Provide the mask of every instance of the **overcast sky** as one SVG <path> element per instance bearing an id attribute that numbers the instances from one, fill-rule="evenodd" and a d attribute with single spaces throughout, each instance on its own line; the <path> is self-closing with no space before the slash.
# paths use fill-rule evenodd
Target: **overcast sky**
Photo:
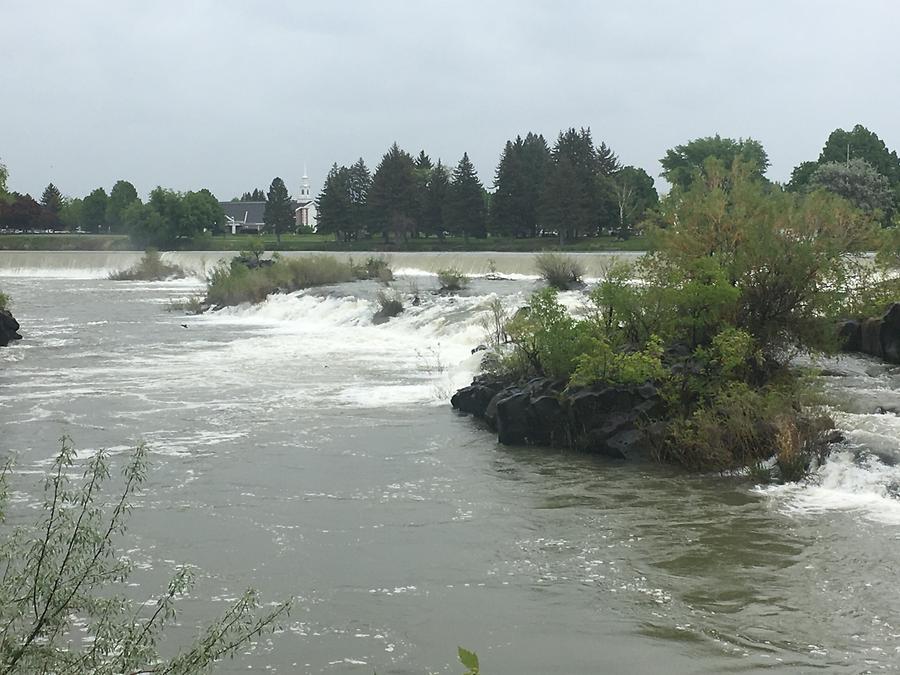
<path id="1" fill-rule="evenodd" d="M 414 154 L 420 149 L 453 165 L 466 150 L 489 185 L 504 141 L 529 131 L 543 133 L 551 143 L 561 128 L 591 126 L 595 141 L 607 142 L 625 163 L 640 166 L 657 178 L 665 149 L 699 136 L 752 137 L 762 142 L 772 161 L 769 177 L 784 181 L 798 162 L 816 158 L 830 131 L 862 122 L 894 149 L 900 148 L 900 39 L 900 4 L 889 0 L 626 1 L 451 0 L 308 1 L 84 1 L 0 0 L 0 160 L 9 167 L 9 188 L 38 196 L 51 180 L 67 195 L 80 196 L 125 177 L 144 195 L 157 184 L 180 190 L 208 187 L 223 200 L 268 183 L 279 174 L 294 194 L 306 164 L 315 193 L 332 162 L 347 164 L 362 156 L 372 169 L 393 140 Z"/>

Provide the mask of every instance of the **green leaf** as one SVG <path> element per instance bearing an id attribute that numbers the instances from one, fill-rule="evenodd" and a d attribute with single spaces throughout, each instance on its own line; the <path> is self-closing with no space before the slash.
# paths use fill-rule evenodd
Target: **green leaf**
<path id="1" fill-rule="evenodd" d="M 463 665 L 470 670 L 473 675 L 477 675 L 479 671 L 479 663 L 477 655 L 473 652 L 471 652 L 461 647 L 458 647 L 458 656 L 461 663 Z"/>

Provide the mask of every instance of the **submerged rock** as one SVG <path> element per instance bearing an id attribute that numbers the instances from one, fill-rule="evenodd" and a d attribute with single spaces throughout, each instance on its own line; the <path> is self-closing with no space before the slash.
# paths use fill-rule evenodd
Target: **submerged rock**
<path id="1" fill-rule="evenodd" d="M 22 339 L 22 337 L 18 332 L 20 328 L 20 324 L 12 315 L 9 310 L 4 309 L 0 309 L 0 346 L 6 346 L 11 342 Z"/>

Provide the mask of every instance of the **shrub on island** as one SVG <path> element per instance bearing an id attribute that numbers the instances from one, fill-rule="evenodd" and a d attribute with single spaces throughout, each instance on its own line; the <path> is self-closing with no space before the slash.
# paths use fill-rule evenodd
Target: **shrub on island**
<path id="1" fill-rule="evenodd" d="M 535 265 L 540 277 L 546 281 L 550 287 L 560 290 L 569 290 L 583 286 L 584 267 L 578 260 L 571 256 L 552 252 L 543 252 L 535 255 Z"/>
<path id="2" fill-rule="evenodd" d="M 462 290 L 468 286 L 469 282 L 469 277 L 456 268 L 449 268 L 438 271 L 437 276 L 441 292 L 454 292 Z"/>
<path id="3" fill-rule="evenodd" d="M 879 271 L 861 259 L 873 240 L 873 223 L 848 203 L 830 194 L 793 195 L 758 180 L 747 165 L 737 162 L 728 169 L 714 159 L 705 166 L 708 178 L 674 194 L 663 207 L 661 218 L 668 226 L 654 233 L 655 251 L 632 265 L 616 263 L 587 295 L 587 311 L 577 319 L 559 302 L 554 287 L 539 292 L 504 327 L 510 344 L 497 346 L 484 360 L 485 373 L 454 397 L 454 407 L 484 417 L 497 431 L 501 442 L 561 445 L 624 456 L 640 445 L 647 456 L 700 471 L 720 471 L 759 466 L 772 467 L 785 479 L 800 477 L 834 437 L 829 419 L 810 400 L 808 382 L 791 363 L 798 353 L 832 353 L 838 348 L 834 321 L 852 306 L 865 305 Z"/>
<path id="4" fill-rule="evenodd" d="M 175 278 L 182 278 L 186 276 L 184 270 L 180 266 L 164 262 L 159 251 L 154 248 L 148 248 L 140 261 L 129 269 L 111 273 L 108 279 L 119 281 L 133 280 L 146 281 L 160 281 Z"/>
<path id="5" fill-rule="evenodd" d="M 205 304 L 216 306 L 229 306 L 248 302 L 253 303 L 262 302 L 269 295 L 276 292 L 291 292 L 317 286 L 333 284 L 355 280 L 356 276 L 350 264 L 326 255 L 312 255 L 293 258 L 277 256 L 270 261 L 256 259 L 256 266 L 250 267 L 241 257 L 234 259 L 230 264 L 218 266 L 209 277 Z"/>

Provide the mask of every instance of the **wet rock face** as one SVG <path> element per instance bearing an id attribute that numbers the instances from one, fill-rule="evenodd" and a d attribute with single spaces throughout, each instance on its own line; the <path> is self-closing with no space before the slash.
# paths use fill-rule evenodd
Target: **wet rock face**
<path id="1" fill-rule="evenodd" d="M 8 310 L 2 309 L 0 312 L 0 346 L 7 346 L 11 342 L 22 339 L 22 337 L 18 332 L 20 325 Z"/>
<path id="2" fill-rule="evenodd" d="M 458 391 L 450 401 L 455 409 L 483 419 L 497 434 L 499 442 L 506 445 L 539 445 L 555 447 L 566 447 L 622 459 L 645 457 L 650 454 L 653 429 L 652 421 L 662 415 L 664 406 L 655 387 L 651 385 L 606 387 L 599 386 L 569 390 L 564 381 L 538 377 L 526 383 L 506 386 L 501 382 L 481 376 L 470 385 Z"/>
<path id="3" fill-rule="evenodd" d="M 900 363 L 900 303 L 893 303 L 882 317 L 868 318 L 861 321 L 850 320 L 842 322 L 838 327 L 838 334 L 842 341 L 843 350 L 849 352 L 861 352 L 894 363 Z"/>

